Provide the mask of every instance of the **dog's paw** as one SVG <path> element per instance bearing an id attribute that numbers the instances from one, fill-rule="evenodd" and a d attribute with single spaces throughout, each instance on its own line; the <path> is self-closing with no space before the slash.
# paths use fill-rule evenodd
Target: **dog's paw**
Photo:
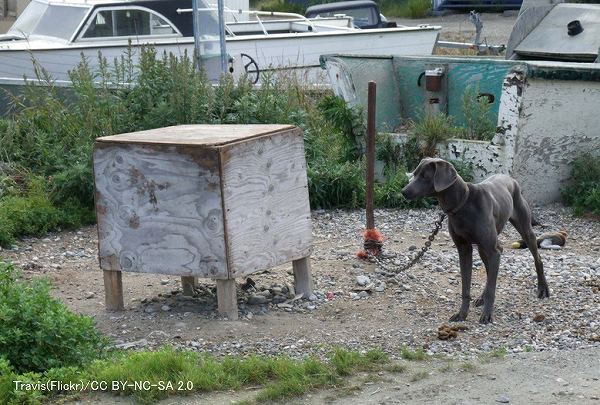
<path id="1" fill-rule="evenodd" d="M 484 312 L 481 316 L 479 320 L 479 323 L 484 324 L 488 324 L 493 322 L 492 318 L 492 314 L 487 314 Z"/>
<path id="2" fill-rule="evenodd" d="M 549 289 L 547 285 L 542 285 L 544 286 L 538 286 L 538 298 L 541 299 L 545 298 L 549 298 L 550 294 L 549 293 Z"/>
<path id="3" fill-rule="evenodd" d="M 474 303 L 475 307 L 479 307 L 483 305 L 484 304 L 484 300 L 483 297 L 480 297 L 476 299 L 475 298 Z"/>
<path id="4" fill-rule="evenodd" d="M 449 320 L 451 322 L 462 322 L 466 320 L 467 315 L 465 313 L 464 315 L 459 312 L 451 317 Z"/>

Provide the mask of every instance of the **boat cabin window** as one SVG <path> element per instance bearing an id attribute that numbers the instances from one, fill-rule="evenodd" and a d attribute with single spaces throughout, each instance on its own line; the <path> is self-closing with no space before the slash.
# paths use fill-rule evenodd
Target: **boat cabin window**
<path id="1" fill-rule="evenodd" d="M 335 11 L 327 12 L 328 11 L 321 12 L 315 17 L 319 17 L 323 18 L 330 17 L 334 17 L 341 14 L 351 17 L 353 17 L 353 22 L 355 26 L 359 28 L 372 25 L 377 24 L 378 20 L 377 11 L 375 7 L 365 7 L 361 8 L 337 9 Z M 312 15 L 311 18 L 315 18 Z"/>
<path id="2" fill-rule="evenodd" d="M 118 9 L 100 9 L 93 15 L 84 32 L 83 38 L 100 38 L 113 37 L 136 36 L 165 35 L 178 35 L 177 30 L 165 19 L 149 10 L 141 8 L 122 8 Z"/>
<path id="3" fill-rule="evenodd" d="M 89 6 L 83 7 L 74 5 L 50 4 L 38 1 L 32 1 L 25 9 L 18 18 L 8 32 L 8 34 L 27 37 L 31 35 L 38 35 L 54 37 L 69 40 L 74 34 L 83 19 L 90 8 Z"/>

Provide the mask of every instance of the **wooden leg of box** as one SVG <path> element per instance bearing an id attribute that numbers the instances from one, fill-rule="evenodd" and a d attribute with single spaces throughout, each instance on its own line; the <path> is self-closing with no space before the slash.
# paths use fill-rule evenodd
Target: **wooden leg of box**
<path id="1" fill-rule="evenodd" d="M 313 291 L 313 287 L 309 257 L 305 257 L 292 262 L 294 275 L 295 288 L 296 294 L 303 294 L 303 297 L 307 298 L 311 295 Z"/>
<path id="2" fill-rule="evenodd" d="M 227 316 L 229 320 L 238 320 L 238 314 L 237 301 L 236 286 L 235 279 L 228 279 L 224 280 L 216 280 L 217 288 L 218 312 L 223 315 Z"/>
<path id="3" fill-rule="evenodd" d="M 105 306 L 108 311 L 120 311 L 124 310 L 123 292 L 122 283 L 122 275 L 121 271 L 103 270 L 103 275 L 105 291 Z"/>
<path id="4" fill-rule="evenodd" d="M 193 296 L 194 294 L 194 289 L 197 285 L 198 279 L 197 277 L 189 276 L 182 276 L 181 278 L 181 282 L 183 291 L 183 295 L 188 296 Z"/>

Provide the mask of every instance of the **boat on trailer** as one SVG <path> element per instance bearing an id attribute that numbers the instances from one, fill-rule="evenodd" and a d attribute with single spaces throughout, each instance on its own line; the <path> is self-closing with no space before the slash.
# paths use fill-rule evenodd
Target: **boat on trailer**
<path id="1" fill-rule="evenodd" d="M 69 72 L 85 57 L 93 70 L 99 65 L 99 53 L 110 62 L 130 51 L 135 64 L 142 46 L 153 46 L 160 56 L 164 52 L 180 56 L 186 53 L 191 56 L 194 51 L 192 0 L 153 0 L 131 1 L 97 0 L 33 0 L 6 34 L 0 36 L 0 83 L 18 84 L 23 78 L 36 79 L 34 61 L 59 83 L 69 81 Z M 229 70 L 236 78 L 246 74 L 255 83 L 261 72 L 286 70 L 309 75 L 309 80 L 318 82 L 324 79 L 315 77 L 314 73 L 319 71 L 319 55 L 342 52 L 363 55 L 401 54 L 406 55 L 428 55 L 432 53 L 441 27 L 425 25 L 421 26 L 364 30 L 354 27 L 352 16 L 338 16 L 327 18 L 308 19 L 301 15 L 234 10 L 226 10 L 230 16 L 226 25 L 226 43 L 229 60 Z M 210 67 L 211 58 L 217 61 L 220 54 L 218 20 L 215 6 L 200 0 L 200 53 Z M 210 80 L 217 80 L 221 72 L 214 62 L 215 70 L 207 69 Z"/>

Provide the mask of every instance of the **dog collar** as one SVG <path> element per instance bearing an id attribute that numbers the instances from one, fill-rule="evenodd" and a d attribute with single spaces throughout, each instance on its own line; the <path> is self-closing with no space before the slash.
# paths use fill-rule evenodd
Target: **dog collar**
<path id="1" fill-rule="evenodd" d="M 457 213 L 465 204 L 467 202 L 470 192 L 468 185 L 467 184 L 467 189 L 460 202 L 457 206 L 450 210 L 444 212 L 448 215 L 453 215 Z"/>

